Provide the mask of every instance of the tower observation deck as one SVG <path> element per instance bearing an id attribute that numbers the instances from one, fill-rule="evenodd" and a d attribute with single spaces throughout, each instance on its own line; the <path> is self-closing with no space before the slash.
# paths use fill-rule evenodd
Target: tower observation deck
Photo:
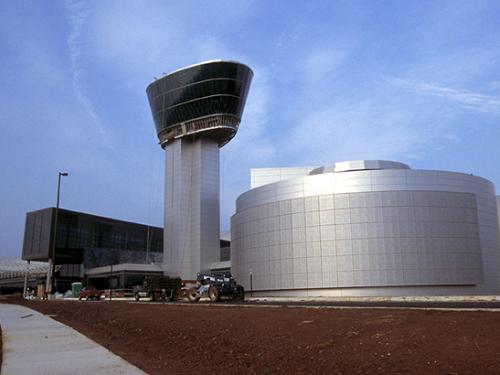
<path id="1" fill-rule="evenodd" d="M 234 137 L 240 123 L 253 74 L 252 70 L 247 66 L 237 62 L 216 60 L 193 65 L 170 73 L 154 81 L 146 89 L 160 145 L 166 150 L 165 223 L 163 270 L 166 275 L 179 276 L 185 279 L 193 279 L 198 271 L 209 271 L 209 265 L 219 260 L 219 149 Z"/>
<path id="2" fill-rule="evenodd" d="M 150 84 L 147 89 L 147 93 L 160 143 L 164 148 L 169 141 L 187 137 L 191 139 L 208 138 L 216 140 L 221 147 L 234 137 L 239 125 L 253 74 L 250 68 L 243 64 L 227 61 L 209 61 L 178 70 L 166 75 Z"/>

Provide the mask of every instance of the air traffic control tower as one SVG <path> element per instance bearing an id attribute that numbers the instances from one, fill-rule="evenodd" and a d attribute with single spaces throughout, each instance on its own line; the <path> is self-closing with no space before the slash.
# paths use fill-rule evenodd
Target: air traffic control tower
<path id="1" fill-rule="evenodd" d="M 165 274 L 193 280 L 197 272 L 210 270 L 210 263 L 219 261 L 220 253 L 219 224 L 219 149 L 231 140 L 236 134 L 242 115 L 253 73 L 249 67 L 241 63 L 217 60 L 200 63 L 175 71 L 156 80 L 147 87 L 147 93 L 160 144 L 166 151 L 166 166 L 164 248 L 163 269 Z"/>

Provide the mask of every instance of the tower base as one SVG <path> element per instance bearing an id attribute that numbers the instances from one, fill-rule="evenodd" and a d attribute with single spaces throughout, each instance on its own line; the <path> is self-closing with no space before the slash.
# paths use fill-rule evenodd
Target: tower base
<path id="1" fill-rule="evenodd" d="M 218 142 L 210 139 L 198 139 L 193 141 L 188 139 L 178 139 L 168 143 L 166 147 L 166 166 L 164 247 L 163 268 L 164 274 L 185 279 L 195 279 L 197 272 L 208 272 L 210 263 L 218 261 L 220 249 L 219 226 L 219 147 Z"/>

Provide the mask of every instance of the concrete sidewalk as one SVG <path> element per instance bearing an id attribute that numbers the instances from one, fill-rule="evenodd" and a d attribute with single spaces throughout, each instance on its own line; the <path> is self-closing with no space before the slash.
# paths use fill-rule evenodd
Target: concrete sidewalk
<path id="1" fill-rule="evenodd" d="M 0 323 L 2 331 L 3 349 L 3 361 L 0 375 L 38 374 L 43 375 L 81 375 L 85 374 L 100 375 L 115 375 L 119 374 L 134 375 L 141 375 L 145 373 L 73 329 L 51 318 L 31 309 L 18 305 L 0 304 Z"/>

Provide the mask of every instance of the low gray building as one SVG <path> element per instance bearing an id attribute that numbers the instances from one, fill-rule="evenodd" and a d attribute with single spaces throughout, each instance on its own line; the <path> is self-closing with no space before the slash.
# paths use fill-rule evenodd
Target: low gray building
<path id="1" fill-rule="evenodd" d="M 48 262 L 52 254 L 52 249 L 55 248 L 55 288 L 59 293 L 70 289 L 70 284 L 75 281 L 82 281 L 86 284 L 94 286 L 100 289 L 112 288 L 127 289 L 142 282 L 146 275 L 163 274 L 162 266 L 163 260 L 163 228 L 157 227 L 63 209 L 59 209 L 56 240 L 54 246 L 54 226 L 55 208 L 47 208 L 27 213 L 22 254 L 22 259 L 26 261 Z M 230 241 L 225 237 L 220 239 L 220 258 L 209 265 L 212 270 L 228 270 L 230 266 L 229 255 Z M 35 283 L 43 283 L 46 279 L 40 274 L 37 280 L 30 278 L 30 288 Z M 13 281 L 6 277 L 0 281 L 0 285 Z M 17 289 L 21 289 L 23 277 L 20 278 L 16 285 Z M 196 273 L 190 277 L 196 279 Z"/>
<path id="2" fill-rule="evenodd" d="M 161 274 L 161 267 L 163 252 L 163 229 L 156 227 L 84 213 L 63 209 L 59 209 L 56 239 L 54 247 L 54 226 L 55 208 L 47 208 L 27 213 L 26 220 L 22 256 L 22 260 L 48 262 L 52 254 L 52 249 L 55 248 L 55 286 L 57 291 L 62 292 L 70 289 L 71 282 L 78 281 L 83 281 L 101 288 L 107 288 L 110 284 L 109 278 L 112 277 L 111 286 L 124 288 L 137 283 L 149 272 Z M 119 267 L 112 273 L 111 265 L 117 266 L 121 264 L 134 265 L 143 265 L 140 271 L 137 266 L 128 269 L 124 267 Z M 90 271 L 96 268 L 101 270 L 103 266 L 108 266 L 108 271 L 99 273 Z"/>

